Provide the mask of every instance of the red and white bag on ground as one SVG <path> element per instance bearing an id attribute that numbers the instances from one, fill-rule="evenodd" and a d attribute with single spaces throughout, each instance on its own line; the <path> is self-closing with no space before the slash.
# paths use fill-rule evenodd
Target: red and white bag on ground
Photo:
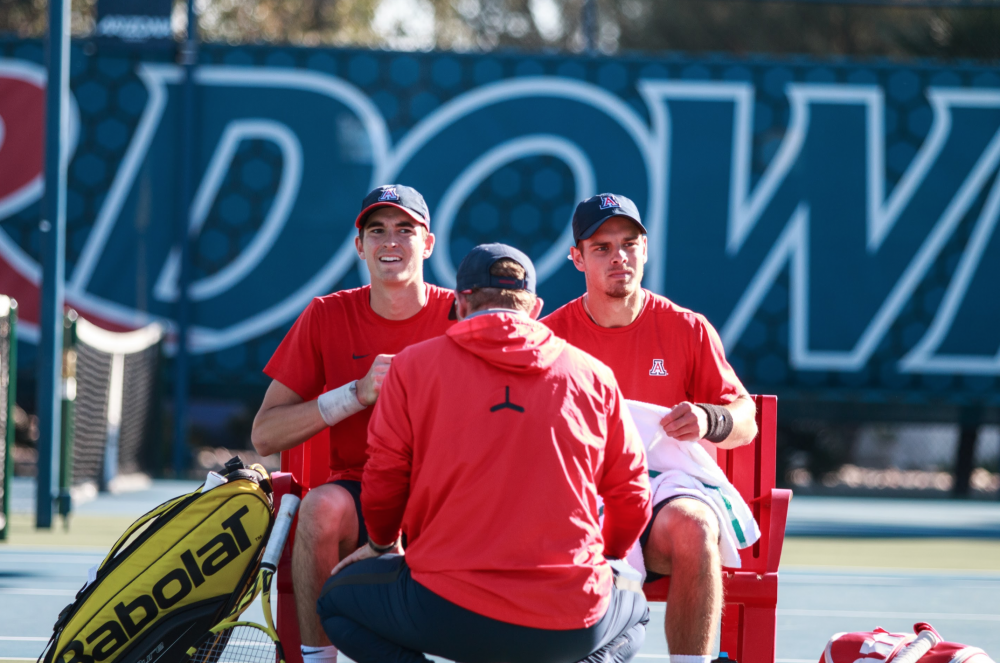
<path id="1" fill-rule="evenodd" d="M 819 663 L 918 663 L 994 663 L 984 651 L 975 647 L 944 641 L 932 626 L 926 623 L 918 623 L 913 626 L 915 635 L 894 633 L 878 628 L 871 632 L 838 633 L 831 638 Z"/>

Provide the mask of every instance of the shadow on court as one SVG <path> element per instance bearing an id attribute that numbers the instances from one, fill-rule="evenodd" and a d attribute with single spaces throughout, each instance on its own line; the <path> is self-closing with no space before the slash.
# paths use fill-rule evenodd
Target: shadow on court
<path id="1" fill-rule="evenodd" d="M 948 639 L 983 648 L 995 661 L 1000 656 L 1000 533 L 990 536 L 1000 519 L 1000 504 L 810 498 L 793 500 L 781 569 L 778 617 L 777 663 L 811 663 L 818 661 L 829 636 L 842 631 L 868 631 L 879 625 L 892 631 L 909 632 L 914 622 L 929 621 Z M 19 478 L 15 483 L 10 542 L 0 545 L 0 661 L 34 661 L 47 643 L 55 618 L 84 582 L 88 568 L 100 562 L 109 547 L 132 520 L 159 503 L 198 486 L 192 482 L 155 482 L 151 488 L 131 494 L 101 496 L 77 509 L 65 531 L 60 523 L 48 533 L 33 530 L 33 483 Z M 663 632 L 664 604 L 652 604 L 652 619 L 639 660 L 668 660 Z M 255 605 L 248 617 L 259 618 L 259 608 Z"/>

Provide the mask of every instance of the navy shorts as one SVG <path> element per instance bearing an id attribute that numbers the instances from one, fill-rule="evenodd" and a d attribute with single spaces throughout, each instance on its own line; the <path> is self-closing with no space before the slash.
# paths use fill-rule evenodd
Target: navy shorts
<path id="1" fill-rule="evenodd" d="M 368 536 L 365 522 L 362 511 L 361 492 L 361 482 L 352 480 L 336 480 L 329 483 L 343 488 L 349 492 L 353 499 L 357 515 L 358 523 L 357 546 L 358 548 L 368 543 Z"/>

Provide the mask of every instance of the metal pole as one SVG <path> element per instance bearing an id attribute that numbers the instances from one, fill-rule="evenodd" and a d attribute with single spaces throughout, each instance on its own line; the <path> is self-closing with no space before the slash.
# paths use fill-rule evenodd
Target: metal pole
<path id="1" fill-rule="evenodd" d="M 952 490 L 952 497 L 959 498 L 968 498 L 971 488 L 970 482 L 974 464 L 975 453 L 979 430 L 982 420 L 982 411 L 976 407 L 968 407 L 962 411 L 959 438 L 959 443 L 957 447 Z"/>
<path id="2" fill-rule="evenodd" d="M 58 505 L 58 511 L 63 520 L 64 529 L 69 530 L 69 517 L 72 506 L 71 494 L 73 471 L 73 457 L 76 389 L 76 322 L 78 315 L 75 310 L 69 309 L 64 318 L 64 338 L 61 447 Z"/>
<path id="3" fill-rule="evenodd" d="M 68 152 L 66 144 L 69 116 L 70 0 L 49 0 L 48 35 L 46 46 L 47 84 L 46 92 L 45 187 L 40 226 L 42 267 L 40 326 L 40 340 L 38 356 L 37 403 L 39 426 L 37 477 L 36 527 L 47 529 L 52 525 L 55 484 L 59 466 L 59 440 L 61 429 L 61 379 L 65 260 L 66 186 Z"/>
<path id="4" fill-rule="evenodd" d="M 597 0 L 583 0 L 581 11 L 581 25 L 585 40 L 586 50 L 589 54 L 593 54 L 597 48 Z"/>
<path id="5" fill-rule="evenodd" d="M 175 361 L 173 466 L 175 477 L 181 478 L 188 466 L 187 411 L 189 372 L 188 333 L 190 322 L 190 303 L 188 289 L 191 277 L 189 225 L 194 186 L 195 153 L 196 101 L 195 71 L 197 66 L 199 37 L 194 0 L 187 0 L 188 27 L 186 40 L 180 49 L 180 60 L 185 72 L 182 96 L 182 142 L 180 158 L 180 202 L 178 232 L 180 247 L 180 266 L 177 317 L 177 349 Z"/>

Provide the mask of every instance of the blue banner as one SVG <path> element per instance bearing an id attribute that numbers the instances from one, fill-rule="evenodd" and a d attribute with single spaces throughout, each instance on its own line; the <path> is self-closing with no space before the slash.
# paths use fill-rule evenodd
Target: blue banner
<path id="1" fill-rule="evenodd" d="M 422 191 L 430 207 L 438 247 L 426 266 L 429 281 L 451 286 L 456 265 L 468 249 L 481 241 L 504 241 L 525 250 L 535 262 L 548 311 L 583 292 L 583 279 L 567 259 L 574 202 L 601 191 L 621 192 L 637 202 L 650 234 L 645 286 L 705 314 L 719 330 L 735 367 L 752 391 L 877 398 L 888 393 L 993 404 L 1000 400 L 1000 233 L 994 233 L 1000 211 L 1000 74 L 987 67 L 679 57 L 601 58 L 512 55 L 413 54 L 294 48 L 209 46 L 199 70 L 198 173 L 190 232 L 195 239 L 192 346 L 199 392 L 226 395 L 238 386 L 267 384 L 260 370 L 309 298 L 366 281 L 353 246 L 353 222 L 364 194 L 376 184 L 401 181 Z M 171 324 L 178 280 L 177 217 L 181 70 L 172 63 L 88 53 L 78 46 L 73 53 L 73 154 L 69 172 L 67 297 L 84 315 L 124 329 L 155 321 Z M 40 160 L 32 153 L 44 76 L 38 42 L 0 42 L 0 258 L 0 287 L 23 301 L 37 282 Z"/>

